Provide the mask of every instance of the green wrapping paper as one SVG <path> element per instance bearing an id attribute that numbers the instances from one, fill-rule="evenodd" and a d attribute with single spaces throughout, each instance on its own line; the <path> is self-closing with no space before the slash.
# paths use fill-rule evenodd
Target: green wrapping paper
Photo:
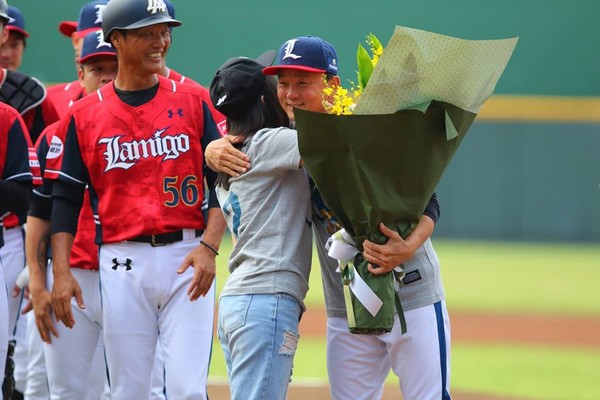
<path id="1" fill-rule="evenodd" d="M 476 115 L 446 103 L 432 102 L 425 112 L 414 110 L 403 110 L 394 114 L 337 116 L 295 109 L 296 125 L 301 156 L 324 201 L 355 242 L 358 250 L 362 252 L 362 242 L 366 239 L 383 245 L 388 239 L 378 230 L 380 221 L 406 238 L 417 224 L 444 171 L 468 130 Z M 378 334 L 389 331 L 393 328 L 394 310 L 398 307 L 392 272 L 377 276 L 368 272 L 366 263 L 359 258 L 353 265 L 354 273 L 358 273 L 383 302 L 381 309 L 373 317 L 345 286 L 347 309 L 351 304 L 349 329 L 354 333 Z"/>
<path id="2" fill-rule="evenodd" d="M 296 125 L 301 156 L 321 195 L 340 223 L 351 235 L 361 252 L 362 242 L 366 239 L 382 244 L 388 239 L 379 231 L 378 224 L 382 222 L 405 237 L 410 233 L 419 220 L 444 171 L 475 118 L 474 114 L 445 103 L 433 102 L 425 113 L 415 110 L 403 110 L 394 114 L 337 116 L 295 109 Z M 446 128 L 447 114 L 453 122 L 458 135 L 455 139 L 447 140 Z"/>
<path id="3" fill-rule="evenodd" d="M 365 238 L 382 245 L 388 240 L 379 230 L 379 223 L 383 223 L 406 238 L 417 225 L 434 190 L 480 109 L 492 93 L 515 48 L 518 38 L 495 40 L 466 40 L 415 29 L 397 26 L 351 115 L 331 115 L 294 109 L 301 156 L 324 201 L 353 241 L 340 263 L 350 330 L 355 333 L 378 334 L 392 330 L 395 309 L 403 323 L 403 313 L 395 288 L 394 271 L 377 277 L 368 272 L 366 262 L 359 256 L 349 260 L 346 255 L 361 252 Z M 358 286 L 370 289 L 369 297 Z"/>

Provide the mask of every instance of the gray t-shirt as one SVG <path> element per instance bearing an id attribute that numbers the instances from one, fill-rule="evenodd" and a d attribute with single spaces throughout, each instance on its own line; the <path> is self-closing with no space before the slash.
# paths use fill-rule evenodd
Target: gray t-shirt
<path id="1" fill-rule="evenodd" d="M 307 173 L 303 167 L 299 167 L 300 161 L 296 131 L 286 128 L 262 129 L 247 140 L 242 149 L 252 160 L 252 169 L 237 178 L 230 178 L 229 190 L 217 187 L 217 196 L 229 228 L 237 240 L 229 259 L 229 276 L 221 295 L 286 293 L 296 298 L 304 310 L 304 299 L 307 293 L 312 254 L 311 232 L 312 220 L 309 183 Z"/>
<path id="2" fill-rule="evenodd" d="M 429 305 L 444 299 L 444 291 L 440 273 L 440 266 L 438 258 L 429 238 L 424 243 L 415 253 L 412 258 L 404 263 L 405 273 L 404 284 L 400 290 L 400 297 L 403 310 L 407 311 Z M 329 221 L 321 216 L 317 206 L 313 203 L 313 228 L 318 256 L 321 266 L 322 279 L 327 313 L 329 317 L 341 317 L 346 318 L 346 314 L 342 282 L 340 273 L 336 271 L 338 265 L 336 260 L 328 256 L 325 245 L 330 235 L 328 231 Z"/>

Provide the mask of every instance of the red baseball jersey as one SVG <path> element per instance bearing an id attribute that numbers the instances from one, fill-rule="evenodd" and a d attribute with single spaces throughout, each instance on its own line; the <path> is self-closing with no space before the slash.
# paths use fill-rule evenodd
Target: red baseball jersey
<path id="1" fill-rule="evenodd" d="M 35 143 L 35 142 L 47 124 L 55 122 L 59 119 L 58 118 L 54 109 L 46 99 L 38 106 L 31 109 L 23 114 L 22 118 L 29 136 L 31 143 Z M 25 223 L 26 214 L 18 215 L 10 213 L 5 216 L 4 221 L 4 226 L 7 228 L 12 228 Z M 39 169 L 36 156 L 33 147 L 29 147 L 31 152 L 30 157 L 35 179 L 34 183 L 36 185 L 41 184 Z"/>
<path id="2" fill-rule="evenodd" d="M 210 99 L 210 95 L 208 91 L 198 83 L 176 71 L 171 69 L 167 69 L 167 78 L 175 81 L 181 83 L 197 85 L 204 89 L 203 94 L 204 101 L 207 103 L 210 109 L 217 126 L 219 133 L 223 136 L 227 134 L 226 121 L 226 117 L 215 109 Z"/>
<path id="3" fill-rule="evenodd" d="M 5 181 L 12 181 L 32 182 L 38 185 L 41 183 L 41 179 L 38 161 L 26 128 L 23 120 L 17 111 L 4 103 L 0 103 L 0 178 Z M 0 220 L 0 225 L 10 227 L 15 225 L 5 224 L 5 218 L 8 214 Z M 2 230 L 0 228 L 0 242 L 2 242 L 1 235 Z"/>
<path id="4" fill-rule="evenodd" d="M 98 247 L 95 242 L 96 229 L 88 191 L 86 189 L 84 197 L 84 201 L 79 216 L 77 230 L 72 247 L 70 257 L 70 267 L 91 270 L 98 270 Z M 46 128 L 38 140 L 35 146 L 41 169 L 43 176 L 46 168 L 46 160 L 50 146 L 49 145 L 58 126 L 58 122 Z M 44 184 L 33 191 L 33 196 L 51 197 L 51 185 L 48 179 L 44 179 Z"/>
<path id="5" fill-rule="evenodd" d="M 159 86 L 154 98 L 141 106 L 133 107 L 120 100 L 112 83 L 74 103 L 61 121 L 49 149 L 46 176 L 79 185 L 89 184 L 92 206 L 97 215 L 100 228 L 98 241 L 105 243 L 122 241 L 141 235 L 150 235 L 176 231 L 184 228 L 205 229 L 205 223 L 201 210 L 203 195 L 204 167 L 203 150 L 209 142 L 220 137 L 208 104 L 204 101 L 203 88 L 195 85 L 181 85 L 167 78 L 159 77 Z"/>
<path id="6" fill-rule="evenodd" d="M 23 115 L 23 119 L 28 130 L 32 143 L 35 143 L 44 129 L 51 124 L 59 120 L 59 116 L 54 106 L 48 98 L 46 97 L 39 105 L 27 111 Z"/>
<path id="7" fill-rule="evenodd" d="M 79 81 L 76 80 L 71 82 L 54 85 L 47 88 L 47 97 L 52 104 L 59 118 L 63 116 L 72 104 L 83 96 L 84 90 Z"/>

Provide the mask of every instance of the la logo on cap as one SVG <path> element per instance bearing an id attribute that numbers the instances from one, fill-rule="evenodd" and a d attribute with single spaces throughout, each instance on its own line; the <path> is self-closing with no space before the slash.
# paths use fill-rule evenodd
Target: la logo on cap
<path id="1" fill-rule="evenodd" d="M 102 17 L 104 9 L 106 6 L 106 4 L 97 4 L 94 6 L 96 10 L 96 19 L 94 22 L 94 24 L 101 24 L 102 22 Z"/>
<path id="2" fill-rule="evenodd" d="M 298 39 L 291 39 L 286 42 L 286 46 L 284 51 L 284 55 L 282 59 L 290 58 L 294 59 L 298 59 L 302 57 L 295 54 L 293 54 L 293 49 Z"/>
<path id="3" fill-rule="evenodd" d="M 147 9 L 150 13 L 151 14 L 155 14 L 158 12 L 165 12 L 166 10 L 166 5 L 163 0 L 148 0 L 148 5 Z"/>
<path id="4" fill-rule="evenodd" d="M 96 32 L 98 45 L 97 43 L 96 49 L 100 48 L 101 47 L 112 47 L 112 45 L 104 40 L 104 34 L 102 30 L 100 30 Z"/>

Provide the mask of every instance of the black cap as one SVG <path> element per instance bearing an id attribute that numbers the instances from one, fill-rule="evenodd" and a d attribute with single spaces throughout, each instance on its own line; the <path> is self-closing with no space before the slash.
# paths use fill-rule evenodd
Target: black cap
<path id="1" fill-rule="evenodd" d="M 211 100 L 215 108 L 227 117 L 239 115 L 239 111 L 256 101 L 262 95 L 265 84 L 267 78 L 262 72 L 264 68 L 270 65 L 274 60 L 277 53 L 273 50 L 269 50 L 256 59 L 256 60 L 244 57 L 237 57 L 227 60 L 217 71 L 210 86 L 210 94 Z"/>
<path id="2" fill-rule="evenodd" d="M 102 27 L 106 41 L 110 41 L 110 37 L 115 29 L 131 30 L 162 23 L 166 23 L 170 27 L 180 26 L 181 22 L 172 18 L 169 13 L 167 5 L 163 0 L 156 0 L 151 3 L 146 0 L 110 0 L 104 9 L 102 15 Z"/>

